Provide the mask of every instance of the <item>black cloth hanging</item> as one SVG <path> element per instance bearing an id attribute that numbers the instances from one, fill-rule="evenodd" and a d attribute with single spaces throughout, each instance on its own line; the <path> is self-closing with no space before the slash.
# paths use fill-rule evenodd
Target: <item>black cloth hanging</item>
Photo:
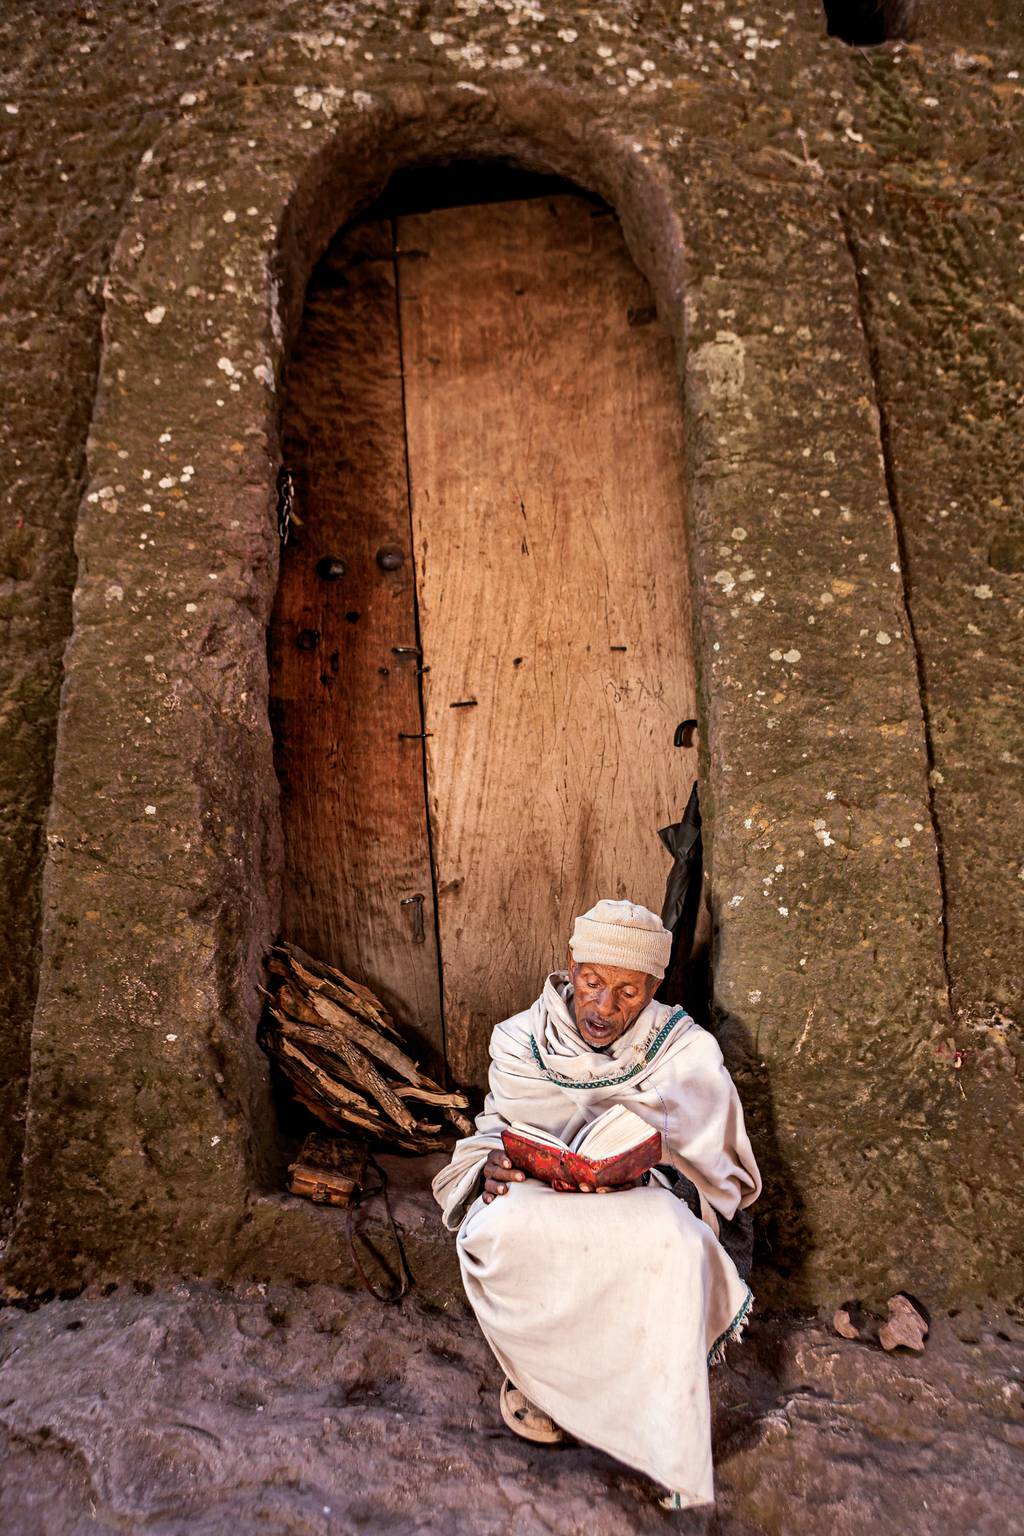
<path id="1" fill-rule="evenodd" d="M 696 993 L 701 989 L 690 963 L 702 897 L 703 877 L 703 857 L 698 787 L 695 780 L 682 820 L 659 830 L 659 836 L 674 860 L 669 872 L 661 917 L 664 925 L 673 935 L 671 956 L 665 977 L 656 994 L 659 1000 L 672 1003 L 683 1002 L 692 1014 L 698 1012 Z M 749 1279 L 752 1267 L 754 1239 L 754 1225 L 751 1211 L 739 1210 L 731 1221 L 719 1215 L 719 1240 L 734 1262 L 742 1278 Z M 666 1174 L 676 1196 L 686 1202 L 695 1215 L 700 1216 L 699 1194 L 692 1182 L 674 1168 L 665 1167 L 662 1171 Z M 675 744 L 682 745 L 680 727 Z"/>
<path id="2" fill-rule="evenodd" d="M 692 951 L 702 895 L 703 858 L 698 787 L 695 780 L 682 819 L 660 830 L 658 834 L 673 860 L 668 876 L 661 917 L 664 925 L 673 935 L 671 956 L 664 980 L 658 990 L 658 999 L 676 1002 L 684 985 L 686 965 Z"/>

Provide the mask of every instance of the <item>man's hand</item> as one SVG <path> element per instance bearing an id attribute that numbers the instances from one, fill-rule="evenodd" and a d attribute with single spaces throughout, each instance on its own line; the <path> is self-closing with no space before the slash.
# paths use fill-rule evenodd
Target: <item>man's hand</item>
<path id="1" fill-rule="evenodd" d="M 484 1166 L 484 1202 L 488 1204 L 497 1196 L 506 1194 L 510 1182 L 522 1182 L 531 1176 L 520 1169 L 516 1169 L 503 1151 L 494 1150 L 489 1154 Z M 593 1186 L 583 1183 L 578 1186 L 556 1183 L 551 1187 L 565 1192 L 596 1193 L 608 1193 L 640 1186 L 643 1181 L 640 1177 L 627 1183 L 611 1186 Z"/>
<path id="2" fill-rule="evenodd" d="M 483 1170 L 484 1176 L 484 1189 L 483 1196 L 484 1202 L 489 1204 L 496 1196 L 506 1194 L 510 1182 L 523 1182 L 527 1176 L 523 1171 L 515 1168 L 503 1151 L 494 1150 L 489 1154 Z"/>

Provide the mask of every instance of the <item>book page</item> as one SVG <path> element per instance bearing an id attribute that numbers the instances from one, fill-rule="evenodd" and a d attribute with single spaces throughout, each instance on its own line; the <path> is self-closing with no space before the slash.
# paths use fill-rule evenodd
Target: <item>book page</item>
<path id="1" fill-rule="evenodd" d="M 599 1135 L 604 1127 L 610 1124 L 615 1125 L 622 1117 L 623 1113 L 630 1113 L 621 1105 L 614 1105 L 584 1125 L 577 1133 L 570 1144 L 573 1151 L 583 1153 L 585 1142 L 594 1135 Z"/>
<path id="2" fill-rule="evenodd" d="M 656 1129 L 624 1105 L 616 1105 L 589 1124 L 575 1141 L 574 1150 L 587 1157 L 596 1160 L 613 1156 L 645 1141 Z"/>
<path id="3" fill-rule="evenodd" d="M 510 1126 L 509 1130 L 532 1142 L 542 1145 L 554 1147 L 563 1150 L 569 1150 L 567 1143 L 555 1135 L 525 1124 L 514 1121 Z"/>

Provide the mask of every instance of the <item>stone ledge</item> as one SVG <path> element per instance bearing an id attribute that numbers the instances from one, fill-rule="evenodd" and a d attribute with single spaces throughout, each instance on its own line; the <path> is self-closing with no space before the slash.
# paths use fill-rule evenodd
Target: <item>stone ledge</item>
<path id="1" fill-rule="evenodd" d="M 307 1199 L 282 1193 L 258 1195 L 250 1204 L 237 1240 L 237 1255 L 228 1278 L 304 1284 L 328 1284 L 357 1289 L 362 1285 L 349 1245 L 347 1210 L 318 1204 Z M 378 1159 L 387 1174 L 391 1206 L 420 1301 L 450 1312 L 466 1309 L 453 1236 L 442 1225 L 439 1209 L 430 1190 L 430 1180 L 447 1159 L 441 1156 L 417 1158 L 382 1156 Z M 393 1272 L 393 1240 L 387 1228 L 382 1199 L 372 1196 L 358 1219 L 358 1231 L 364 1240 L 360 1252 L 379 1256 L 384 1263 L 369 1271 L 375 1283 L 385 1285 Z"/>

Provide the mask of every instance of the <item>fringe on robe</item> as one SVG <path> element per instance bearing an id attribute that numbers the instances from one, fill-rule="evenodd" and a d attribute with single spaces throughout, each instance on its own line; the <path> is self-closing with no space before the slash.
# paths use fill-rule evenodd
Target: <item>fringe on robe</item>
<path id="1" fill-rule="evenodd" d="M 491 1037 L 489 1091 L 474 1134 L 457 1143 L 451 1162 L 433 1181 L 447 1228 L 458 1232 L 457 1247 L 465 1291 L 499 1364 L 516 1386 L 567 1431 L 681 1494 L 684 1505 L 713 1502 L 708 1367 L 745 1323 L 753 1297 L 717 1238 L 717 1213 L 729 1219 L 756 1199 L 761 1187 L 738 1096 L 715 1039 L 682 1011 L 653 1001 L 606 1051 L 593 1050 L 574 1026 L 568 977 L 555 973 L 532 1008 L 496 1026 Z M 535 1180 L 510 1184 L 506 1195 L 484 1204 L 481 1169 L 490 1151 L 501 1148 L 501 1130 L 515 1119 L 571 1141 L 581 1127 L 615 1103 L 623 1103 L 662 1132 L 662 1161 L 692 1181 L 700 1195 L 701 1220 L 671 1193 L 656 1169 L 650 1186 L 599 1195 L 562 1194 Z"/>

